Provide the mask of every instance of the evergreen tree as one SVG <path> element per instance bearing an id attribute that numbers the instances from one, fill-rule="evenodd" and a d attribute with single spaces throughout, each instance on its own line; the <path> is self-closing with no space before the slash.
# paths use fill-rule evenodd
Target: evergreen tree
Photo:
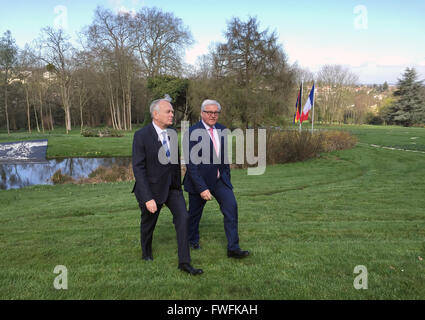
<path id="1" fill-rule="evenodd" d="M 417 80 L 417 71 L 413 68 L 406 68 L 403 78 L 398 80 L 398 88 L 394 93 L 394 95 L 397 99 L 396 103 L 392 107 L 388 116 L 390 122 L 394 122 L 396 124 L 407 126 L 418 123 L 423 123 L 425 120 L 425 102 L 421 92 L 423 87 L 422 82 Z"/>
<path id="2" fill-rule="evenodd" d="M 383 91 L 387 91 L 389 88 L 388 83 L 385 81 L 382 87 L 382 89 Z"/>

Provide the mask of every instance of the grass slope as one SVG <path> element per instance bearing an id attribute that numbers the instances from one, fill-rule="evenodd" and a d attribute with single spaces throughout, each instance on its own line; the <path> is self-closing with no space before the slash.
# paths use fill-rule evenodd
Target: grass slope
<path id="1" fill-rule="evenodd" d="M 378 130 L 370 132 L 368 128 L 357 128 L 361 144 L 354 149 L 325 154 L 321 158 L 301 163 L 270 166 L 263 176 L 246 176 L 246 170 L 232 170 L 232 178 L 239 207 L 240 247 L 250 250 L 252 255 L 242 261 L 229 260 L 225 253 L 226 244 L 222 216 L 215 202 L 207 203 L 200 227 L 202 250 L 192 252 L 193 265 L 204 268 L 205 274 L 199 277 L 192 277 L 178 270 L 175 233 L 170 212 L 164 207 L 155 230 L 153 248 L 154 261 L 149 263 L 140 260 L 139 232 L 140 212 L 131 191 L 132 183 L 116 183 L 92 185 L 37 186 L 16 190 L 0 191 L 0 299 L 423 299 L 425 295 L 424 263 L 425 253 L 424 185 L 425 159 L 423 154 L 374 148 L 367 145 L 383 138 L 390 144 L 394 139 Z M 52 271 L 57 264 L 68 267 L 68 290 L 55 290 L 52 284 L 57 275 Z M 357 265 L 365 265 L 368 271 L 368 290 L 357 290 L 352 286 L 356 275 L 352 272 Z M 424 137 L 422 132 L 411 131 L 410 135 Z"/>

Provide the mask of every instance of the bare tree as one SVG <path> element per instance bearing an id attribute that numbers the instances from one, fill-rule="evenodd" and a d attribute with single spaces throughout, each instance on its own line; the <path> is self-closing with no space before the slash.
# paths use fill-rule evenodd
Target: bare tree
<path id="1" fill-rule="evenodd" d="M 116 15 L 110 10 L 97 7 L 94 20 L 84 33 L 86 38 L 86 43 L 87 49 L 96 54 L 98 66 L 104 74 L 104 83 L 107 90 L 113 127 L 117 129 L 131 130 L 131 104 L 132 100 L 131 93 L 131 88 L 134 75 L 135 63 L 132 53 L 134 48 L 130 38 L 130 25 L 132 17 L 127 13 L 119 13 Z"/>
<path id="2" fill-rule="evenodd" d="M 182 60 L 185 48 L 193 44 L 193 40 L 192 35 L 188 28 L 184 26 L 182 20 L 176 17 L 172 13 L 164 12 L 156 8 L 145 8 L 138 11 L 131 23 L 131 38 L 135 46 L 135 50 L 141 63 L 142 69 L 146 77 L 153 77 L 167 74 L 170 75 L 180 75 L 182 68 Z"/>
<path id="3" fill-rule="evenodd" d="M 8 135 L 10 135 L 9 119 L 8 108 L 8 94 L 9 76 L 17 61 L 17 55 L 18 49 L 15 43 L 15 41 L 12 37 L 11 33 L 8 29 L 3 35 L 3 36 L 0 40 L 0 66 L 4 74 L 4 102 L 6 119 Z"/>
<path id="4" fill-rule="evenodd" d="M 74 73 L 73 82 L 73 91 L 76 103 L 79 107 L 80 121 L 80 126 L 82 130 L 85 122 L 84 119 L 83 112 L 85 108 L 92 96 L 93 90 L 90 90 L 90 87 L 95 87 L 94 82 L 95 75 L 92 66 L 91 61 L 91 57 L 89 53 L 84 51 L 80 51 L 75 57 L 75 63 L 77 67 Z"/>
<path id="5" fill-rule="evenodd" d="M 24 49 L 19 53 L 18 62 L 17 72 L 17 76 L 20 80 L 25 93 L 26 111 L 28 132 L 31 133 L 31 113 L 30 92 L 32 73 L 37 59 L 35 54 L 28 44 Z"/>
<path id="6" fill-rule="evenodd" d="M 320 89 L 317 99 L 317 106 L 319 110 L 321 120 L 325 121 L 326 123 L 330 123 L 333 121 L 343 121 L 344 113 L 345 109 L 354 105 L 353 87 L 356 83 L 358 79 L 357 75 L 349 71 L 349 69 L 339 65 L 324 65 L 317 74 L 318 80 L 318 86 Z"/>
<path id="7" fill-rule="evenodd" d="M 59 84 L 60 94 L 65 115 L 65 122 L 66 134 L 71 130 L 71 115 L 70 110 L 71 106 L 70 101 L 70 94 L 72 74 L 71 64 L 71 60 L 74 49 L 72 45 L 69 41 L 69 38 L 62 29 L 55 29 L 51 27 L 42 28 L 42 33 L 40 37 L 40 41 L 43 51 L 41 59 L 47 63 L 48 67 L 48 71 L 54 73 Z"/>

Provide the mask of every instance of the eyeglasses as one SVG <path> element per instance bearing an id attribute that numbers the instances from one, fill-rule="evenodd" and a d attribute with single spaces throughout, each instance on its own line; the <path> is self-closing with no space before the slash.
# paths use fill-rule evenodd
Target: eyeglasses
<path id="1" fill-rule="evenodd" d="M 222 112 L 217 112 L 207 111 L 202 111 L 205 113 L 209 116 L 217 116 Z"/>

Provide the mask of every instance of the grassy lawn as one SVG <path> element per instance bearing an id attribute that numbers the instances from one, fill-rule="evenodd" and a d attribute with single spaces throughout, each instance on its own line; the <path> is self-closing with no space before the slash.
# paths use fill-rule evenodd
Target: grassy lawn
<path id="1" fill-rule="evenodd" d="M 346 125 L 344 126 L 338 126 L 332 127 L 332 129 L 347 130 L 358 137 L 361 143 L 372 144 L 400 149 L 410 150 L 425 151 L 425 129 L 416 127 L 407 128 L 396 126 L 383 126 L 361 125 Z M 330 128 L 325 126 L 320 126 L 317 128 Z"/>
<path id="2" fill-rule="evenodd" d="M 33 140 L 48 139 L 47 158 L 74 157 L 101 157 L 124 156 L 131 156 L 132 141 L 135 130 L 131 132 L 123 132 L 124 136 L 122 137 L 83 137 L 80 133 L 80 129 L 74 129 L 67 135 L 64 128 L 59 128 L 52 132 L 40 133 L 33 133 L 23 132 L 13 133 L 9 136 L 3 133 L 0 133 L 0 143 L 19 141 Z"/>
<path id="3" fill-rule="evenodd" d="M 131 191 L 132 183 L 117 183 L 90 185 L 35 186 L 17 190 L 0 191 L 0 299 L 425 299 L 425 221 L 424 217 L 425 199 L 425 154 L 374 148 L 369 144 L 390 145 L 407 145 L 413 141 L 422 149 L 425 145 L 425 128 L 345 126 L 343 130 L 349 130 L 358 136 L 360 143 L 355 149 L 323 154 L 320 158 L 300 163 L 269 166 L 263 176 L 248 176 L 245 170 L 232 170 L 232 178 L 239 207 L 239 232 L 241 248 L 251 250 L 251 256 L 239 262 L 226 257 L 226 241 L 223 228 L 223 219 L 216 202 L 206 204 L 200 230 L 202 250 L 192 252 L 193 265 L 205 269 L 203 276 L 191 277 L 177 269 L 177 248 L 171 213 L 166 208 L 162 210 L 154 235 L 153 248 L 154 262 L 141 261 L 139 230 L 140 212 Z M 97 146 L 100 154 L 108 150 L 116 155 L 131 155 L 132 133 L 120 138 L 81 138 L 74 132 L 68 137 L 61 134 L 49 137 L 49 156 L 80 154 Z M 359 265 L 366 265 L 368 273 L 368 290 L 356 290 L 353 286 L 354 268 Z M 56 265 L 65 265 L 68 270 L 68 290 L 55 290 L 52 284 L 56 276 L 53 272 Z M 9 138 L 0 134 L 0 143 Z"/>

